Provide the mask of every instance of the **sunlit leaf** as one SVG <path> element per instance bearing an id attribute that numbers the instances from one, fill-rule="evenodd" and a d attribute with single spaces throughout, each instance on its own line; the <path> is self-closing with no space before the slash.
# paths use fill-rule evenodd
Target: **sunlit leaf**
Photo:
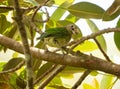
<path id="1" fill-rule="evenodd" d="M 64 14 L 66 10 L 66 8 L 72 4 L 71 2 L 66 2 L 68 1 L 65 2 L 62 4 L 55 10 L 50 19 L 58 21 L 56 20 L 60 20 L 60 19 Z"/>
<path id="2" fill-rule="evenodd" d="M 87 19 L 86 21 L 91 29 L 92 32 L 96 32 L 100 30 L 99 29 L 96 25 L 92 20 Z M 98 36 L 96 37 L 98 41 L 105 52 L 107 50 L 106 43 L 104 38 L 101 34 L 101 36 Z"/>
<path id="3" fill-rule="evenodd" d="M 116 46 L 120 52 L 120 32 L 114 32 L 114 41 L 116 45 Z M 117 26 L 115 27 L 120 27 L 120 18 L 117 23 Z"/>
<path id="4" fill-rule="evenodd" d="M 92 71 L 90 74 L 90 75 L 95 76 L 97 76 L 99 73 L 96 71 Z"/>
<path id="5" fill-rule="evenodd" d="M 70 3 L 71 3 L 75 0 L 54 0 L 55 2 L 55 4 L 60 5 L 66 1 Z"/>
<path id="6" fill-rule="evenodd" d="M 0 71 L 4 70 L 3 69 L 3 66 L 7 63 L 5 62 L 0 62 Z"/>
<path id="7" fill-rule="evenodd" d="M 62 81 L 60 77 L 56 76 L 57 77 L 54 77 L 50 83 L 49 87 L 50 86 L 52 86 L 57 85 L 62 86 Z"/>
<path id="8" fill-rule="evenodd" d="M 75 16 L 82 18 L 90 18 L 101 19 L 103 15 L 104 11 L 105 10 L 95 4 L 87 2 L 80 2 L 75 4 L 74 4 L 69 7 L 68 6 L 68 11 Z"/>
<path id="9" fill-rule="evenodd" d="M 85 41 L 85 42 L 81 44 L 74 48 L 74 51 L 80 50 L 82 52 L 87 52 L 92 51 L 98 49 L 97 45 L 93 42 L 91 41 Z"/>
<path id="10" fill-rule="evenodd" d="M 71 14 L 70 14 L 64 19 L 73 23 L 74 23 L 79 20 L 79 18 Z"/>
<path id="11" fill-rule="evenodd" d="M 62 72 L 58 75 L 61 77 L 67 79 L 72 79 L 74 77 L 72 73 L 71 74 L 63 73 Z"/>
<path id="12" fill-rule="evenodd" d="M 99 87 L 99 82 L 98 81 L 95 77 L 92 82 L 93 86 L 97 89 L 99 89 L 100 85 Z"/>
<path id="13" fill-rule="evenodd" d="M 83 83 L 83 89 L 97 89 L 95 87 L 89 84 L 85 83 Z"/>
<path id="14" fill-rule="evenodd" d="M 108 76 L 106 76 L 104 75 L 101 81 L 100 85 L 100 89 L 109 89 L 111 85 L 114 78 L 114 77 L 106 75 Z"/>

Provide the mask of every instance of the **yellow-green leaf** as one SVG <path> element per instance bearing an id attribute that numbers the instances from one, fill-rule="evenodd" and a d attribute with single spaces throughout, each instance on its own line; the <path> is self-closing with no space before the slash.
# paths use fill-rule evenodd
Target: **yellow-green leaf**
<path id="1" fill-rule="evenodd" d="M 83 89 L 95 89 L 97 88 L 93 88 L 95 87 L 89 84 L 85 83 L 83 85 Z"/>
<path id="2" fill-rule="evenodd" d="M 99 89 L 100 85 L 99 87 L 99 83 L 97 79 L 95 77 L 92 82 L 94 87 L 97 89 Z"/>
<path id="3" fill-rule="evenodd" d="M 60 19 L 64 14 L 66 10 L 66 8 L 70 6 L 72 3 L 67 1 L 63 3 L 55 10 L 50 19 L 55 20 L 55 21 L 60 20 Z"/>
<path id="4" fill-rule="evenodd" d="M 109 89 L 111 85 L 114 78 L 114 77 L 106 75 L 107 76 L 104 75 L 101 81 L 100 88 L 101 89 Z"/>
<path id="5" fill-rule="evenodd" d="M 76 47 L 75 47 L 74 51 L 80 50 L 82 52 L 87 52 L 92 51 L 98 49 L 97 45 L 93 42 L 91 41 L 85 41 L 85 42 L 81 44 Z"/>
<path id="6" fill-rule="evenodd" d="M 86 21 L 88 24 L 92 32 L 96 32 L 100 30 L 99 29 L 96 25 L 92 20 L 86 19 Z M 101 35 L 96 37 L 98 41 L 105 52 L 107 50 L 106 43 L 104 37 Z"/>
<path id="7" fill-rule="evenodd" d="M 60 5 L 66 1 L 70 3 L 71 3 L 75 0 L 54 0 L 55 2 L 55 4 Z"/>

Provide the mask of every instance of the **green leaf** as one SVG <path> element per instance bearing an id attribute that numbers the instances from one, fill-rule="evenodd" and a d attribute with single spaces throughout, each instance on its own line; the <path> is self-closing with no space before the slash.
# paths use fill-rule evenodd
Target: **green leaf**
<path id="1" fill-rule="evenodd" d="M 26 85 L 26 82 L 22 79 L 19 77 L 17 77 L 16 80 L 16 85 L 20 87 L 21 89 L 25 89 Z"/>
<path id="2" fill-rule="evenodd" d="M 0 71 L 2 71 L 4 66 L 6 63 L 7 62 L 0 62 Z"/>
<path id="3" fill-rule="evenodd" d="M 106 76 L 104 75 L 101 81 L 100 88 L 101 89 L 109 89 L 111 85 L 114 78 L 114 77 L 108 75 Z"/>
<path id="4" fill-rule="evenodd" d="M 114 32 L 114 41 L 116 45 L 116 46 L 120 52 L 120 32 Z M 115 27 L 120 27 L 120 18 L 117 23 L 117 26 Z"/>
<path id="5" fill-rule="evenodd" d="M 85 83 L 83 83 L 83 89 L 97 89 L 95 87 L 89 84 Z"/>
<path id="6" fill-rule="evenodd" d="M 114 41 L 116 45 L 116 46 L 120 52 L 120 32 L 115 32 L 114 35 Z"/>
<path id="7" fill-rule="evenodd" d="M 66 10 L 66 8 L 72 4 L 71 2 L 66 2 L 68 1 L 65 2 L 56 9 L 52 15 L 50 19 L 53 20 L 57 20 L 55 21 L 59 20 L 60 20 L 60 19 L 64 14 Z"/>
<path id="8" fill-rule="evenodd" d="M 108 14 L 108 11 L 105 12 L 102 19 L 104 21 L 110 21 L 114 19 L 120 15 L 120 9 L 118 10 L 113 14 L 111 15 Z"/>
<path id="9" fill-rule="evenodd" d="M 38 71 L 37 73 L 37 77 L 41 76 L 41 75 L 49 69 L 53 64 L 54 63 L 48 62 L 46 63 L 42 66 L 41 67 Z"/>
<path id="10" fill-rule="evenodd" d="M 67 2 L 71 3 L 75 0 L 54 0 L 55 2 L 55 4 L 60 5 L 67 1 Z"/>
<path id="11" fill-rule="evenodd" d="M 10 89 L 15 89 L 13 88 L 18 89 L 18 85 L 17 87 L 16 82 L 17 74 L 15 73 L 13 73 L 9 75 L 9 85 L 11 86 Z"/>
<path id="12" fill-rule="evenodd" d="M 85 42 L 81 44 L 74 48 L 74 51 L 76 51 L 80 50 L 82 52 L 87 52 L 92 51 L 98 49 L 97 45 L 93 42 L 91 41 L 85 41 Z"/>
<path id="13" fill-rule="evenodd" d="M 82 18 L 90 18 L 101 19 L 103 15 L 104 11 L 105 13 L 104 9 L 103 9 L 95 4 L 87 2 L 81 2 L 74 4 L 69 7 L 68 6 L 68 11 L 75 16 Z"/>
<path id="14" fill-rule="evenodd" d="M 95 70 L 91 72 L 90 75 L 95 76 L 97 76 L 99 73 Z"/>
<path id="15" fill-rule="evenodd" d="M 39 59 L 34 58 L 33 63 L 33 67 L 32 65 L 33 71 L 34 71 L 38 70 L 42 62 L 42 61 L 43 60 Z"/>
<path id="16" fill-rule="evenodd" d="M 11 29 L 6 30 L 4 33 L 7 37 L 11 38 L 15 37 L 13 36 L 18 34 L 14 34 L 17 32 L 17 24 L 16 26 L 13 22 L 13 25 L 9 28 Z"/>
<path id="17" fill-rule="evenodd" d="M 59 76 L 55 76 L 57 77 L 54 77 L 50 83 L 51 84 L 48 86 L 52 86 L 57 85 L 62 86 L 62 81 L 60 77 Z"/>
<path id="18" fill-rule="evenodd" d="M 16 58 L 13 58 L 9 60 L 5 66 L 4 65 L 3 71 L 11 69 L 16 67 L 19 63 L 23 61 L 24 59 L 20 57 Z"/>
<path id="19" fill-rule="evenodd" d="M 50 0 L 45 4 L 48 6 L 50 6 L 54 4 L 56 2 L 54 0 Z M 43 4 L 47 1 L 45 0 L 34 0 L 36 1 L 40 4 L 42 5 Z"/>
<path id="20" fill-rule="evenodd" d="M 31 3 L 31 4 L 36 6 L 40 4 L 38 3 L 34 0 L 25 0 L 25 2 Z"/>
<path id="21" fill-rule="evenodd" d="M 79 19 L 79 18 L 71 14 L 70 14 L 64 19 L 73 23 L 77 22 Z"/>
<path id="22" fill-rule="evenodd" d="M 98 27 L 96 25 L 92 20 L 86 19 L 86 21 L 88 24 L 92 32 L 96 32 L 99 31 Z M 98 41 L 105 52 L 107 50 L 106 43 L 104 38 L 101 34 L 101 36 L 98 36 L 96 37 Z"/>
<path id="23" fill-rule="evenodd" d="M 2 14 L 0 14 L 0 33 L 3 33 L 7 28 L 11 26 L 11 23 L 7 21 L 6 16 Z"/>

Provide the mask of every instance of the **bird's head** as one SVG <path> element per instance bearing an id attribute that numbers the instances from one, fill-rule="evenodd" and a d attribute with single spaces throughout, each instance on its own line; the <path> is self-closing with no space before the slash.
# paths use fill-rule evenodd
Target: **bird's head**
<path id="1" fill-rule="evenodd" d="M 78 30 L 76 26 L 74 24 L 70 24 L 66 26 L 66 28 L 68 31 L 69 32 L 72 34 L 78 34 Z"/>

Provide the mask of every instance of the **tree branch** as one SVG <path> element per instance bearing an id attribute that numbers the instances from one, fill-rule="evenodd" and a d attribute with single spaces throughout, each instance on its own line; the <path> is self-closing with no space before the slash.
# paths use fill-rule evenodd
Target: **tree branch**
<path id="1" fill-rule="evenodd" d="M 22 41 L 23 47 L 22 49 L 24 49 L 24 53 L 25 57 L 26 61 L 25 59 L 26 64 L 27 78 L 27 87 L 25 88 L 30 89 L 34 89 L 33 86 L 33 76 L 32 63 L 33 59 L 31 55 L 28 42 L 27 37 L 26 31 L 23 21 L 22 23 L 23 17 L 23 13 L 21 9 L 20 10 L 19 1 L 18 0 L 14 0 L 14 5 L 15 15 L 14 19 L 16 22 L 18 26 Z"/>
<path id="2" fill-rule="evenodd" d="M 73 89 L 77 89 L 78 87 L 79 86 L 80 86 L 84 79 L 90 74 L 91 70 L 86 70 L 83 74 L 78 80 L 72 88 Z"/>
<path id="3" fill-rule="evenodd" d="M 29 8 L 21 7 L 20 9 L 24 11 L 29 11 L 37 8 L 37 6 L 33 6 L 35 7 L 27 7 Z M 0 6 L 0 9 L 7 10 L 14 10 L 14 7 L 10 6 Z"/>
<path id="4" fill-rule="evenodd" d="M 96 38 L 94 38 L 94 40 L 96 43 L 99 49 L 107 61 L 112 62 L 107 54 L 105 53 L 100 44 Z"/>
<path id="5" fill-rule="evenodd" d="M 67 66 L 60 65 L 56 65 L 56 66 L 53 71 L 51 71 L 48 75 L 40 84 L 38 89 L 43 89 L 54 77 L 66 67 Z"/>
<path id="6" fill-rule="evenodd" d="M 86 55 L 88 54 L 79 53 L 82 55 L 78 57 L 78 56 L 67 55 L 57 54 L 59 53 L 48 52 L 44 51 L 44 50 L 33 47 L 30 47 L 30 49 L 32 56 L 39 59 L 40 58 L 46 61 L 48 61 L 58 64 L 67 65 L 76 67 L 80 67 L 93 70 L 97 70 L 105 72 L 111 74 L 118 76 L 120 76 L 120 65 L 110 62 L 106 61 L 103 59 L 97 57 Z M 14 41 L 16 40 L 11 39 L 0 34 L 0 44 L 13 50 L 23 54 L 24 53 L 22 44 L 19 44 L 21 43 Z"/>
<path id="7" fill-rule="evenodd" d="M 113 32 L 120 32 L 120 28 L 106 28 L 108 29 L 104 29 L 97 32 L 91 34 L 83 37 L 78 40 L 73 41 L 66 45 L 66 46 L 70 46 L 73 45 L 72 49 L 73 49 L 78 45 L 86 40 L 95 38 L 96 37 L 103 34 Z"/>

